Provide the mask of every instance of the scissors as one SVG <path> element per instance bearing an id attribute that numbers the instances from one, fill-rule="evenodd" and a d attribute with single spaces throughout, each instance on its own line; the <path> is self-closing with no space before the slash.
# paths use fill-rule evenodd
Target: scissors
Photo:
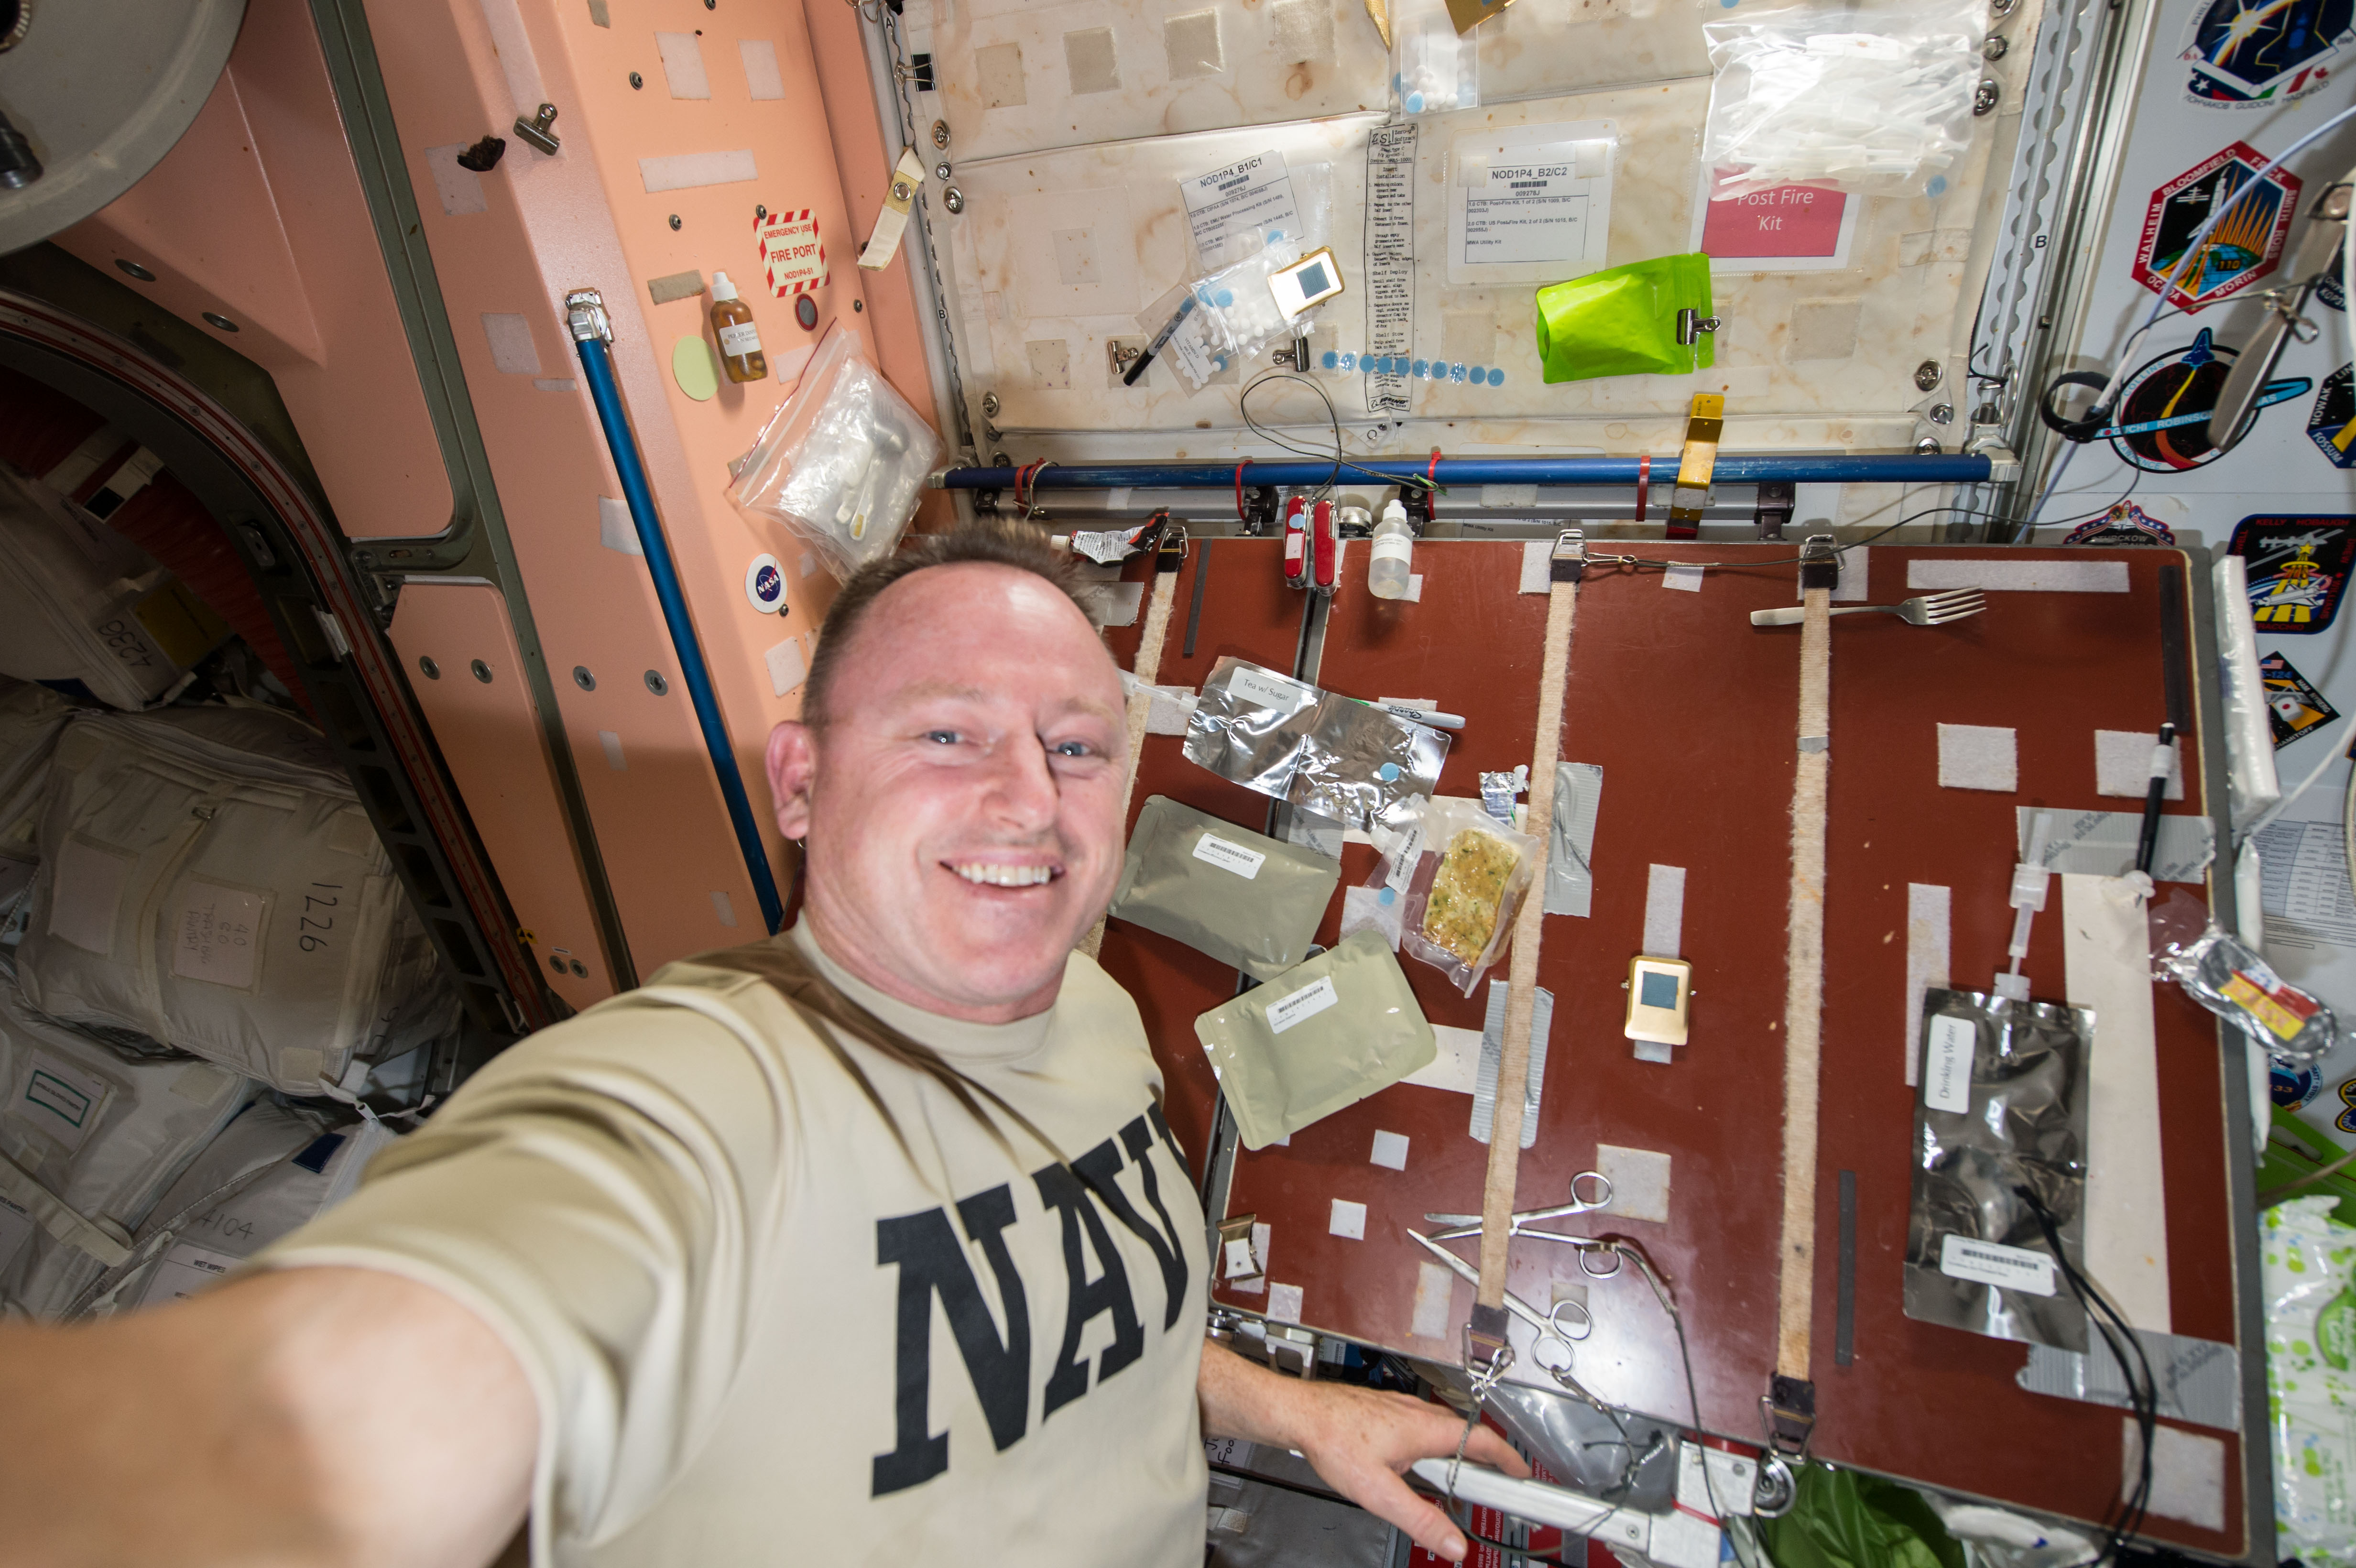
<path id="1" fill-rule="evenodd" d="M 1595 1211 L 1608 1207 L 1612 1198 L 1612 1183 L 1601 1172 L 1590 1169 L 1574 1174 L 1569 1184 L 1571 1200 L 1565 1204 L 1515 1212 L 1512 1217 L 1512 1233 L 1549 1236 L 1549 1232 L 1529 1229 L 1534 1221 L 1568 1217 Z M 1433 1232 L 1433 1240 L 1451 1240 L 1479 1233 L 1483 1227 L 1483 1215 L 1462 1213 L 1427 1213 L 1424 1217 L 1428 1223 L 1449 1228 Z M 1585 1182 L 1595 1196 L 1581 1197 L 1580 1183 Z"/>
<path id="2" fill-rule="evenodd" d="M 1550 1312 L 1542 1313 L 1509 1290 L 1504 1295 L 1506 1308 L 1533 1329 L 1532 1360 L 1558 1381 L 1567 1381 L 1572 1362 L 1573 1346 L 1591 1334 L 1593 1323 L 1585 1305 L 1569 1297 L 1555 1303 Z M 1409 1230 L 1408 1234 L 1460 1277 L 1478 1286 L 1479 1272 L 1474 1266 L 1439 1245 L 1433 1239 Z M 1550 1359 L 1547 1347 L 1551 1344 L 1559 1348 L 1556 1355 Z M 1570 1321 L 1563 1317 L 1566 1308 L 1575 1315 Z"/>

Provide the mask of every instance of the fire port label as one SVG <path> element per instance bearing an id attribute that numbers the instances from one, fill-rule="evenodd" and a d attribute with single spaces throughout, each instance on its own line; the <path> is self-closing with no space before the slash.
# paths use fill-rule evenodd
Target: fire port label
<path id="1" fill-rule="evenodd" d="M 772 293 L 781 298 L 818 290 L 829 282 L 828 262 L 813 209 L 775 212 L 755 220 L 757 248 Z"/>

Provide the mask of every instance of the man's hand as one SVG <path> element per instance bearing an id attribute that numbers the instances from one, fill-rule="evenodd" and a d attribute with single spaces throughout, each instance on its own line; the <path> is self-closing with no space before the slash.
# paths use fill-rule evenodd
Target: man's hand
<path id="1" fill-rule="evenodd" d="M 1205 1436 L 1233 1436 L 1298 1450 L 1333 1488 L 1408 1533 L 1422 1547 L 1453 1563 L 1465 1559 L 1467 1540 L 1439 1507 L 1409 1489 L 1400 1476 L 1417 1458 L 1452 1456 L 1464 1432 L 1463 1419 L 1443 1405 L 1348 1385 L 1295 1381 L 1263 1368 L 1215 1343 L 1206 1343 L 1198 1386 Z M 1476 1424 L 1463 1452 L 1467 1461 L 1488 1465 L 1517 1477 L 1529 1476 L 1529 1468 L 1495 1431 Z"/>

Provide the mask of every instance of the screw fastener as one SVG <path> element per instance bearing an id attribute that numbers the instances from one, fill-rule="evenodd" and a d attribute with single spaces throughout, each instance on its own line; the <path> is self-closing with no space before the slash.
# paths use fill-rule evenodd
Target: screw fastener
<path id="1" fill-rule="evenodd" d="M 2000 96 L 2000 85 L 1993 79 L 1984 79 L 1978 85 L 1975 92 L 1973 101 L 1973 112 L 1976 117 L 1983 117 L 1993 112 L 1997 106 Z"/>
<path id="2" fill-rule="evenodd" d="M 1943 374 L 1943 368 L 1936 359 L 1926 359 L 1918 365 L 1913 374 L 1913 380 L 1918 389 L 1924 391 L 1932 390 L 1939 384 Z"/>

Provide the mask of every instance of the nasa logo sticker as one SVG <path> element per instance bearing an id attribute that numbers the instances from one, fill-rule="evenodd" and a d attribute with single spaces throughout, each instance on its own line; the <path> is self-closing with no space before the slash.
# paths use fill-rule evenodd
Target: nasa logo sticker
<path id="1" fill-rule="evenodd" d="M 765 553 L 755 556 L 747 568 L 744 581 L 745 595 L 755 609 L 766 613 L 779 613 L 787 607 L 786 585 L 780 563 L 774 555 Z"/>
<path id="2" fill-rule="evenodd" d="M 2208 107 L 2235 109 L 2279 106 L 2320 90 L 2330 78 L 2330 68 L 2356 36 L 2356 0 L 2275 0 L 2269 4 L 2252 4 L 2250 0 L 2201 0 L 2193 8 L 2179 58 L 2190 68 L 2185 91 L 2188 101 Z"/>

